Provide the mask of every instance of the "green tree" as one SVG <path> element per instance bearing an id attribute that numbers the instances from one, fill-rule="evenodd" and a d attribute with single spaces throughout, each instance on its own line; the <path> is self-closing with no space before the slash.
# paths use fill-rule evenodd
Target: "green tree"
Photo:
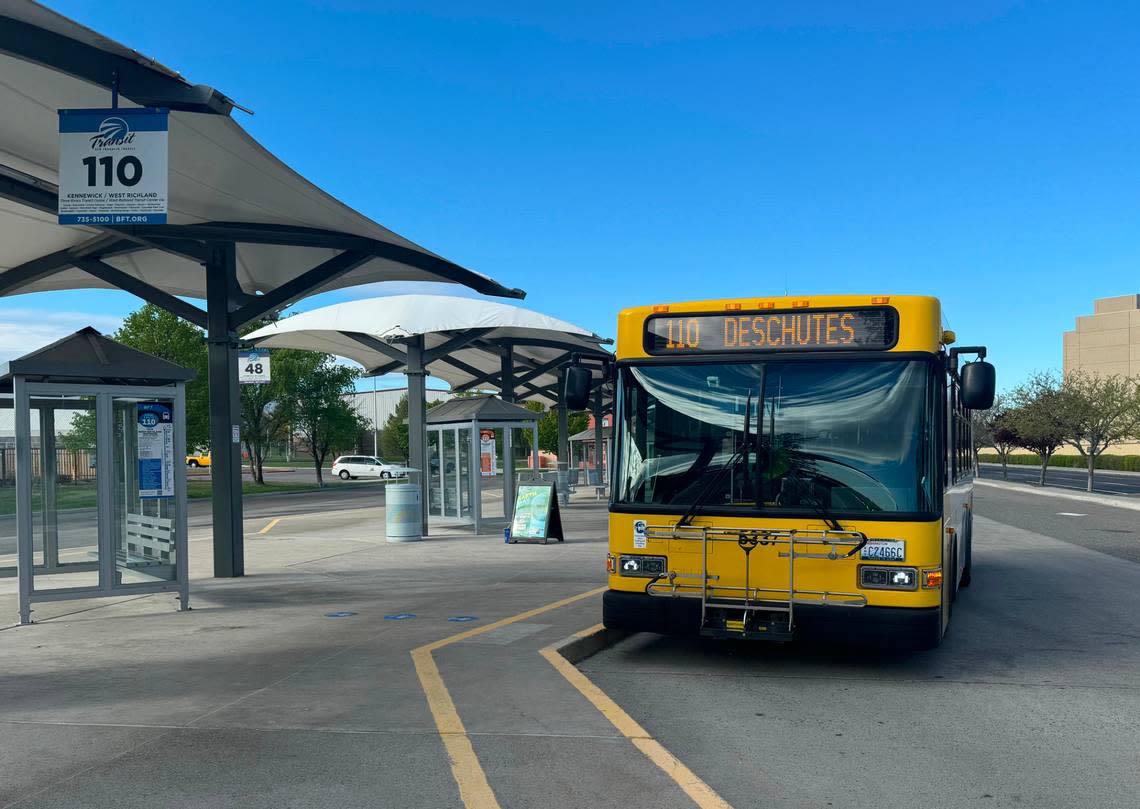
<path id="1" fill-rule="evenodd" d="M 72 452 L 93 451 L 96 447 L 97 425 L 95 409 L 85 411 L 75 412 L 72 417 L 69 431 L 60 435 L 59 444 L 65 449 Z"/>
<path id="2" fill-rule="evenodd" d="M 1087 491 L 1093 492 L 1096 459 L 1111 446 L 1135 437 L 1140 427 L 1140 381 L 1134 378 L 1117 375 L 1103 376 L 1074 371 L 1066 376 L 1061 387 L 1061 410 L 1064 429 L 1064 441 L 1078 451 L 1087 463 Z"/>
<path id="3" fill-rule="evenodd" d="M 378 431 L 377 439 L 379 455 L 386 461 L 401 461 L 408 462 L 410 454 L 408 421 L 409 407 L 408 398 L 406 394 L 400 398 L 393 412 Z M 429 410 L 443 403 L 443 401 L 428 401 L 425 408 Z"/>
<path id="4" fill-rule="evenodd" d="M 359 374 L 356 370 L 336 363 L 330 355 L 311 352 L 296 352 L 295 361 L 283 365 L 280 372 L 281 380 L 290 394 L 281 404 L 284 411 L 281 415 L 302 437 L 308 445 L 313 459 L 318 485 L 323 486 L 322 468 L 330 453 L 352 448 L 359 432 L 364 428 L 365 421 L 342 397 L 354 391 L 354 381 Z"/>
<path id="5" fill-rule="evenodd" d="M 209 413 L 208 360 L 204 333 L 196 326 L 152 304 L 147 303 L 126 317 L 122 326 L 112 337 L 119 342 L 176 364 L 193 369 L 198 375 L 186 385 L 186 437 L 188 449 L 207 448 L 210 442 Z"/>
<path id="6" fill-rule="evenodd" d="M 406 394 L 400 398 L 394 410 L 378 433 L 378 450 L 382 458 L 388 461 L 401 461 L 407 463 L 409 455 L 408 426 L 407 422 L 409 409 L 408 398 Z"/>
<path id="7" fill-rule="evenodd" d="M 1002 467 L 1002 477 L 1007 479 L 1007 467 L 1009 455 L 1018 445 L 1016 432 L 1010 425 L 1008 396 L 999 395 L 990 409 L 985 411 L 971 411 L 970 416 L 973 423 L 974 456 L 975 474 L 980 477 L 980 466 L 978 455 L 980 449 L 991 446 L 997 451 Z"/>
<path id="8" fill-rule="evenodd" d="M 529 401 L 524 403 L 527 408 L 543 414 L 538 424 L 539 430 L 539 447 L 541 451 L 558 454 L 558 413 L 557 408 L 546 409 L 541 403 Z M 586 429 L 590 415 L 585 412 L 570 412 L 567 417 L 568 425 L 568 436 Z M 560 458 L 560 462 L 568 460 Z"/>
<path id="9" fill-rule="evenodd" d="M 1061 385 L 1053 374 L 1046 372 L 1033 374 L 1026 382 L 1014 389 L 1010 396 L 1011 407 L 1006 413 L 1002 424 L 1012 432 L 1016 445 L 1036 453 L 1041 460 L 1039 485 L 1044 486 L 1048 466 L 1053 453 L 1064 444 L 1065 428 L 1063 419 Z"/>
<path id="10" fill-rule="evenodd" d="M 288 436 L 292 411 L 290 405 L 295 379 L 307 369 L 319 363 L 324 354 L 293 349 L 274 349 L 271 355 L 271 382 L 264 384 L 247 384 L 241 386 L 241 437 L 249 458 L 251 475 L 257 483 L 264 484 L 264 461 L 273 443 Z"/>

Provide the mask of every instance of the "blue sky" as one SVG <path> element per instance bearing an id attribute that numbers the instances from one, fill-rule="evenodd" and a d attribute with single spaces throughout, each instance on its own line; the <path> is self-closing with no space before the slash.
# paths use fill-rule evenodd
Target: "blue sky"
<path id="1" fill-rule="evenodd" d="M 53 1 L 50 6 L 233 97 L 257 115 L 234 114 L 259 140 L 307 177 L 368 215 L 445 256 L 529 292 L 526 305 L 612 336 L 622 306 L 696 298 L 846 292 L 937 294 L 961 341 L 988 343 L 1002 384 L 1014 383 L 1032 370 L 1060 366 L 1061 333 L 1099 297 L 1140 292 L 1140 11 L 1128 4 L 1038 3 L 479 3 L 323 2 L 153 3 Z M 20 296 L 0 300 L 0 348 L 13 355 L 43 332 L 87 324 L 107 329 L 138 302 L 121 293 L 88 291 Z M 311 298 L 301 309 L 376 291 L 370 289 Z"/>

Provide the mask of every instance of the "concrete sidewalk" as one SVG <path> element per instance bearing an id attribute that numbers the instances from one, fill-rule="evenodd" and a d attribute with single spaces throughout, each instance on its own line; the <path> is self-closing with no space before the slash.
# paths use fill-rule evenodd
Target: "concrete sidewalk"
<path id="1" fill-rule="evenodd" d="M 1140 499 L 1133 497 L 1084 492 L 1048 486 L 1044 487 L 1036 485 L 984 479 L 975 479 L 975 485 L 1047 497 L 1079 501 L 1114 507 L 1140 511 Z"/>
<path id="2" fill-rule="evenodd" d="M 440 733 L 409 652 L 416 648 L 604 585 L 605 505 L 580 503 L 563 510 L 568 542 L 545 545 L 504 545 L 501 536 L 449 536 L 397 546 L 383 541 L 383 509 L 368 508 L 284 517 L 264 535 L 265 517 L 248 523 L 246 579 L 212 580 L 208 531 L 191 531 L 192 612 L 178 613 L 172 596 L 37 605 L 36 625 L 0 630 L 0 806 L 43 807 L 226 806 L 453 807 L 462 805 Z M 689 800 L 540 656 L 537 650 L 599 621 L 600 596 L 596 594 L 438 649 L 433 656 L 486 776 L 502 806 L 630 806 L 652 793 L 655 807 L 687 806 Z M 0 582 L 0 610 L 15 614 L 14 582 Z"/>

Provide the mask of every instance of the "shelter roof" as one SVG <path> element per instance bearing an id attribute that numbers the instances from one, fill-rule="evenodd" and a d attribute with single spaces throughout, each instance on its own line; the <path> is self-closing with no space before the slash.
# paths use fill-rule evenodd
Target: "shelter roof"
<path id="1" fill-rule="evenodd" d="M 119 287 L 133 292 L 131 278 L 173 296 L 205 297 L 203 244 L 218 241 L 236 242 L 236 291 L 251 296 L 269 294 L 320 266 L 322 271 L 286 293 L 262 302 L 284 305 L 302 294 L 384 280 L 459 282 L 485 294 L 522 298 L 523 294 L 451 262 L 371 220 L 303 178 L 252 138 L 230 115 L 235 102 L 212 88 L 189 83 L 173 70 L 30 0 L 7 0 L 0 11 L 0 207 L 0 294 L 91 287 Z M 58 225 L 56 221 L 58 170 L 58 109 L 109 108 L 116 74 L 122 107 L 151 106 L 169 108 L 168 224 L 106 228 Z"/>
<path id="2" fill-rule="evenodd" d="M 247 339 L 270 348 L 296 348 L 327 352 L 359 362 L 371 373 L 389 373 L 405 367 L 403 343 L 410 337 L 424 336 L 425 364 L 431 374 L 449 382 L 454 390 L 479 389 L 502 389 L 499 377 L 502 353 L 510 349 L 514 358 L 517 396 L 556 403 L 553 387 L 558 383 L 558 368 L 568 362 L 572 355 L 606 361 L 612 357 L 600 336 L 571 323 L 507 303 L 455 296 L 418 294 L 363 299 L 320 308 L 282 319 L 248 335 Z"/>
<path id="3" fill-rule="evenodd" d="M 595 439 L 595 430 L 592 426 L 568 437 L 569 442 L 593 442 Z M 608 425 L 602 427 L 603 440 L 609 440 L 612 435 L 612 427 Z"/>
<path id="4" fill-rule="evenodd" d="M 19 375 L 33 378 L 36 382 L 58 382 L 100 384 L 128 384 L 153 385 L 192 380 L 196 375 L 195 371 L 125 345 L 105 337 L 93 327 L 85 327 L 79 331 L 0 366 L 0 382 L 9 382 L 13 376 Z"/>
<path id="5" fill-rule="evenodd" d="M 428 410 L 426 422 L 430 425 L 436 424 L 469 423 L 473 420 L 488 422 L 515 422 L 534 421 L 540 418 L 541 414 L 521 406 L 506 402 L 493 395 L 455 398 Z"/>

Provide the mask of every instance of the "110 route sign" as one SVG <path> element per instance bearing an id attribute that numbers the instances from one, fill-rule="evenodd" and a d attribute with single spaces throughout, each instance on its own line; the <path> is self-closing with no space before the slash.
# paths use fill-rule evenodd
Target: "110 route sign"
<path id="1" fill-rule="evenodd" d="M 58 224 L 107 226 L 165 224 L 167 219 L 168 133 L 168 110 L 152 108 L 116 108 L 112 109 L 59 109 L 59 169 Z"/>
<path id="2" fill-rule="evenodd" d="M 269 351 L 262 349 L 251 349 L 238 352 L 238 376 L 240 384 L 266 384 L 271 381 L 270 372 L 270 362 Z"/>

